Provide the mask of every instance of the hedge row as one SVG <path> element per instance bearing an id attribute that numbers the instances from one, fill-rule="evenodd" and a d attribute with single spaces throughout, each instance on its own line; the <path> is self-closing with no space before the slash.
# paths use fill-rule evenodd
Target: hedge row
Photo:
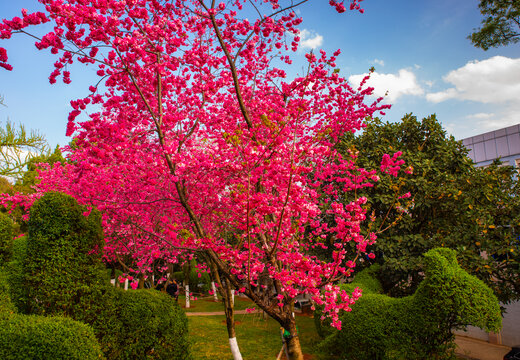
<path id="1" fill-rule="evenodd" d="M 87 325 L 71 319 L 62 317 L 48 317 L 18 314 L 14 305 L 11 301 L 7 273 L 0 268 L 0 359 L 7 360 L 48 360 L 54 359 L 61 360 L 84 360 L 104 359 L 103 354 L 91 327 Z"/>
<path id="2" fill-rule="evenodd" d="M 63 317 L 48 317 L 32 315 L 16 315 L 8 319 L 0 320 L 0 358 L 6 360 L 26 360 L 30 359 L 47 360 L 85 360 L 104 359 L 103 354 L 91 327 L 78 321 Z"/>

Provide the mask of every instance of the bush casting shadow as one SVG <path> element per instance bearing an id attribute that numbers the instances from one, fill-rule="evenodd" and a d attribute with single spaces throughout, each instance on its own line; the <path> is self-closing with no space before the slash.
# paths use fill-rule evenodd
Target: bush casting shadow
<path id="1" fill-rule="evenodd" d="M 383 294 L 378 294 L 381 288 L 374 276 L 375 270 L 370 268 L 358 275 L 353 283 L 345 286 L 345 290 L 353 290 L 356 285 L 364 290 L 364 294 L 352 307 L 352 312 L 341 314 L 342 331 L 333 331 L 326 328 L 320 322 L 320 314 L 316 314 L 318 331 L 322 335 L 328 335 L 320 345 L 320 349 L 324 352 L 355 360 L 367 359 L 402 359 L 451 358 L 453 354 L 454 329 L 463 329 L 470 324 L 490 331 L 498 331 L 501 327 L 501 314 L 498 301 L 492 291 L 480 280 L 464 271 L 457 263 L 455 251 L 443 248 L 429 250 L 424 256 L 424 271 L 426 276 L 412 296 L 401 298 L 392 298 Z M 356 281 L 359 276 L 360 282 Z"/>

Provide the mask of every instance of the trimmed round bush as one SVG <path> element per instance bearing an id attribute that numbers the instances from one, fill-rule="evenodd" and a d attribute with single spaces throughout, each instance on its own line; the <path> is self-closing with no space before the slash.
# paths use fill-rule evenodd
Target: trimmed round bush
<path id="1" fill-rule="evenodd" d="M 173 359 L 191 359 L 188 336 L 187 317 L 180 307 L 167 294 L 150 289 L 124 291 L 123 289 L 111 287 L 99 300 L 99 304 L 95 313 L 95 317 L 90 323 L 94 330 L 107 359 Z"/>
<path id="2" fill-rule="evenodd" d="M 104 359 L 103 354 L 91 328 L 87 325 L 65 317 L 49 317 L 25 315 L 17 315 L 8 320 L 0 321 L 0 358 L 4 360 L 86 360 Z"/>
<path id="3" fill-rule="evenodd" d="M 469 325 L 477 326 L 488 331 L 498 331 L 501 327 L 501 317 L 499 303 L 491 289 L 480 280 L 466 272 L 458 265 L 455 251 L 445 248 L 437 248 L 427 252 L 423 258 L 425 277 L 413 295 L 401 298 L 394 298 L 381 294 L 377 294 L 370 291 L 378 288 L 367 286 L 368 291 L 352 306 L 352 312 L 341 312 L 342 331 L 333 330 L 319 346 L 320 350 L 325 353 L 332 353 L 340 357 L 355 360 L 390 359 L 400 360 L 439 359 L 452 359 L 454 347 L 453 329 L 463 329 Z M 353 283 L 363 288 L 363 283 L 357 283 L 357 277 Z"/>
<path id="4" fill-rule="evenodd" d="M 118 293 L 119 297 L 118 308 L 118 320 L 125 331 L 117 340 L 118 346 L 121 352 L 118 359 L 190 359 L 187 317 L 180 307 L 167 294 L 151 290 L 126 291 L 114 288 Z"/>
<path id="5" fill-rule="evenodd" d="M 79 205 L 75 199 L 68 195 L 57 193 L 47 193 L 32 206 L 28 223 L 29 237 L 24 264 L 25 272 L 25 281 L 28 291 L 28 308 L 32 314 L 67 315 L 77 318 L 82 311 L 88 311 L 89 306 L 95 302 L 94 298 L 100 294 L 106 286 L 104 266 L 101 261 L 103 238 L 100 213 L 95 209 L 91 211 L 88 217 L 83 214 L 88 210 L 83 206 Z"/>

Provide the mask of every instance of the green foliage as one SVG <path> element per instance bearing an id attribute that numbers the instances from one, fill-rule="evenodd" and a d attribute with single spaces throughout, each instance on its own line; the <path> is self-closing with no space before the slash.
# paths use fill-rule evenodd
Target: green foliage
<path id="1" fill-rule="evenodd" d="M 29 160 L 34 157 L 48 152 L 48 145 L 44 137 L 36 131 L 32 130 L 28 134 L 23 125 L 20 125 L 17 129 L 12 123 L 7 122 L 5 127 L 0 127 L 0 175 L 11 177 L 18 177 L 22 175 Z"/>
<path id="2" fill-rule="evenodd" d="M 203 294 L 207 294 L 211 287 L 211 281 L 210 277 L 208 273 L 204 272 L 197 271 L 194 267 L 191 267 L 189 275 L 189 280 L 190 292 L 199 292 Z M 183 271 L 173 273 L 173 277 L 176 279 L 178 284 L 182 284 L 185 279 L 185 275 Z"/>
<path id="3" fill-rule="evenodd" d="M 185 315 L 169 296 L 155 291 L 124 291 L 109 285 L 105 267 L 101 263 L 103 239 L 99 212 L 92 210 L 87 218 L 84 214 L 86 209 L 78 204 L 73 198 L 65 194 L 47 193 L 33 205 L 30 215 L 29 226 L 29 240 L 26 245 L 25 257 L 20 262 L 18 257 L 23 255 L 14 256 L 11 264 L 12 283 L 22 284 L 22 288 L 27 288 L 27 293 L 18 295 L 27 301 L 29 312 L 33 314 L 56 315 L 65 315 L 91 325 L 105 355 L 109 359 L 190 359 L 187 336 L 187 321 Z M 15 253 L 24 253 L 21 246 Z M 16 274 L 23 274 L 21 278 L 16 278 Z"/>
<path id="4" fill-rule="evenodd" d="M 119 288 L 108 287 L 105 294 L 98 298 L 97 304 L 88 311 L 93 315 L 90 319 L 90 323 L 94 330 L 107 359 L 190 359 L 189 342 L 187 335 L 187 319 L 184 313 L 176 303 L 166 294 L 153 290 L 147 290 L 125 291 Z"/>
<path id="5" fill-rule="evenodd" d="M 517 0 L 480 0 L 479 8 L 484 18 L 481 23 L 481 28 L 477 29 L 468 37 L 472 42 L 474 46 L 487 50 L 491 47 L 505 46 L 510 44 L 517 43 L 520 39 L 520 2 Z"/>
<path id="6" fill-rule="evenodd" d="M 103 355 L 91 328 L 86 325 L 68 318 L 60 317 L 49 317 L 26 315 L 17 315 L 8 320 L 0 321 L 0 358 L 6 360 L 86 360 L 103 359 Z"/>
<path id="7" fill-rule="evenodd" d="M 9 261 L 12 255 L 13 247 L 13 223 L 11 219 L 4 213 L 0 213 L 0 267 L 4 264 Z"/>
<path id="8" fill-rule="evenodd" d="M 358 287 L 362 289 L 363 295 L 368 294 L 378 294 L 383 292 L 383 288 L 378 278 L 381 267 L 378 263 L 373 265 L 360 271 L 355 277 L 355 281 L 339 285 L 341 290 L 346 290 L 350 295 Z M 322 307 L 316 307 L 314 314 L 314 319 L 317 332 L 320 337 L 324 338 L 333 333 L 334 329 L 331 327 L 329 318 L 322 318 Z"/>
<path id="9" fill-rule="evenodd" d="M 41 154 L 30 159 L 27 164 L 27 171 L 23 175 L 20 182 L 17 184 L 18 188 L 23 189 L 25 193 L 34 191 L 30 187 L 40 182 L 35 178 L 39 175 L 37 171 L 38 167 L 37 164 L 46 163 L 50 166 L 52 166 L 56 163 L 66 164 L 66 159 L 62 155 L 62 154 L 60 149 L 58 145 L 53 152 L 48 154 Z"/>
<path id="10" fill-rule="evenodd" d="M 48 193 L 32 205 L 29 222 L 29 240 L 27 244 L 25 263 L 25 272 L 30 312 L 36 314 L 69 315 L 73 314 L 77 317 L 80 312 L 88 310 L 88 306 L 105 286 L 104 267 L 101 261 L 101 254 L 103 243 L 100 215 L 97 210 L 92 210 L 88 218 L 82 214 L 87 210 L 78 204 L 71 196 L 57 193 Z"/>
<path id="11" fill-rule="evenodd" d="M 68 318 L 56 317 L 33 316 L 18 314 L 10 296 L 11 291 L 8 279 L 9 275 L 5 270 L 0 268 L 0 358 L 5 360 L 46 359 L 76 359 L 80 360 L 87 359 L 103 359 L 102 352 L 91 328 L 86 325 Z"/>
<path id="12" fill-rule="evenodd" d="M 379 168 L 383 154 L 402 151 L 406 166 L 413 170 L 413 175 L 402 175 L 397 178 L 385 176 L 372 188 L 365 189 L 363 194 L 369 199 L 369 209 L 377 218 L 375 229 L 387 229 L 378 235 L 378 239 L 373 249 L 385 275 L 382 279 L 385 291 L 395 296 L 411 295 L 423 278 L 421 271 L 421 256 L 430 249 L 437 247 L 448 247 L 457 250 L 461 265 L 492 288 L 501 301 L 506 302 L 520 298 L 519 266 L 520 252 L 516 238 L 520 232 L 520 205 L 519 186 L 514 168 L 494 166 L 485 169 L 475 168 L 463 144 L 447 134 L 434 115 L 419 121 L 413 115 L 406 115 L 399 123 L 384 123 L 377 119 L 372 120 L 360 136 L 347 135 L 337 148 L 345 154 L 349 149 L 360 149 L 358 164 L 368 169 Z M 410 191 L 412 197 L 408 199 L 397 199 L 400 195 Z M 481 257 L 482 250 L 494 256 Z M 345 194 L 345 202 L 350 201 L 349 194 Z"/>
<path id="13" fill-rule="evenodd" d="M 356 287 L 359 287 L 363 290 L 363 294 L 372 293 L 383 293 L 383 288 L 379 279 L 378 278 L 382 267 L 378 264 L 374 264 L 369 267 L 364 269 L 358 273 L 355 277 L 355 282 L 340 285 L 341 289 L 351 293 L 355 290 Z"/>
<path id="14" fill-rule="evenodd" d="M 7 265 L 5 269 L 9 286 L 10 299 L 20 313 L 27 313 L 28 311 L 27 307 L 28 303 L 27 290 L 25 274 L 24 263 L 26 255 L 27 237 L 24 236 L 15 240 L 13 246 L 13 254 L 11 260 Z"/>
<path id="15" fill-rule="evenodd" d="M 436 248 L 427 252 L 424 257 L 424 265 L 426 280 L 421 283 L 415 295 L 416 303 L 421 305 L 422 311 L 433 315 L 432 319 L 440 319 L 443 323 L 452 322 L 445 330 L 454 329 L 461 329 L 468 325 L 476 326 L 489 331 L 499 332 L 501 325 L 501 313 L 498 300 L 491 289 L 479 279 L 469 274 L 458 265 L 455 251 L 445 248 Z"/>
<path id="16" fill-rule="evenodd" d="M 8 277 L 4 269 L 0 268 L 0 321 L 11 318 L 16 314 L 16 309 L 11 301 L 9 289 Z"/>
<path id="17" fill-rule="evenodd" d="M 424 259 L 426 277 L 414 295 L 401 298 L 392 298 L 383 294 L 366 292 L 352 307 L 352 312 L 345 312 L 340 316 L 343 326 L 342 331 L 335 331 L 324 340 L 320 347 L 325 352 L 333 352 L 342 357 L 355 360 L 390 359 L 448 359 L 453 356 L 453 329 L 462 329 L 469 325 L 477 326 L 490 331 L 498 331 L 501 327 L 501 317 L 499 303 L 491 290 L 480 280 L 464 271 L 457 263 L 455 251 L 444 248 L 436 248 L 425 254 Z"/>
<path id="18" fill-rule="evenodd" d="M 106 357 L 113 359 L 190 359 L 188 332 L 186 315 L 174 301 L 166 294 L 153 290 L 126 291 L 119 289 L 113 289 L 117 299 L 113 306 L 114 313 L 104 312 L 109 318 L 97 319 L 98 322 L 103 321 L 111 326 L 111 330 L 102 336 L 104 343 L 110 347 Z"/>

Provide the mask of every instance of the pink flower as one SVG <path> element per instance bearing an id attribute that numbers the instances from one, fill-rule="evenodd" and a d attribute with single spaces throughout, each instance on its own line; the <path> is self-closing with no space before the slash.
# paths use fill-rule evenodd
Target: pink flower
<path id="1" fill-rule="evenodd" d="M 409 198 L 411 197 L 411 193 L 409 192 L 406 193 L 398 197 L 400 199 L 404 199 Z"/>

